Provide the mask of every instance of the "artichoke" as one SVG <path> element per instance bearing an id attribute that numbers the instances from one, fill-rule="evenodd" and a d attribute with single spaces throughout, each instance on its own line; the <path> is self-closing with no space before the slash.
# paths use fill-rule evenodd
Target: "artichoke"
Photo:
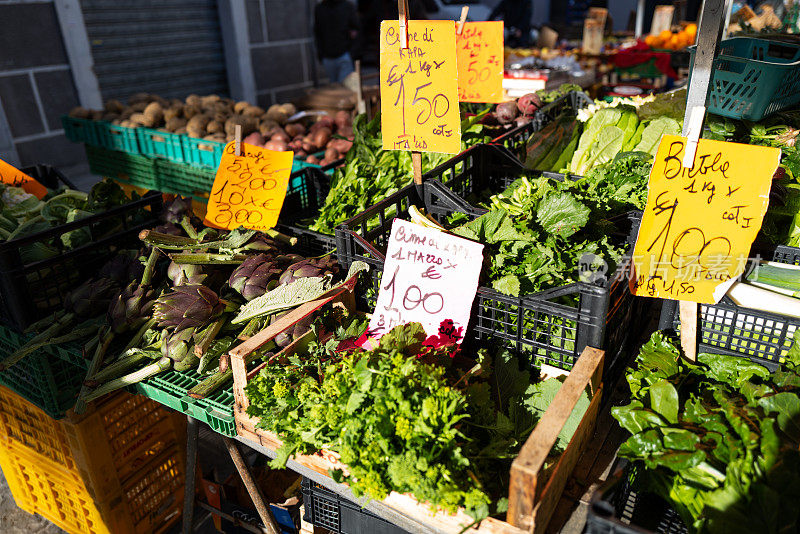
<path id="1" fill-rule="evenodd" d="M 193 264 L 178 264 L 173 261 L 168 265 L 167 275 L 172 282 L 173 286 L 194 285 L 202 283 L 206 276 L 204 275 L 202 266 Z"/>
<path id="2" fill-rule="evenodd" d="M 266 254 L 262 253 L 250 257 L 234 270 L 228 281 L 228 285 L 239 293 L 248 301 L 260 296 L 267 292 L 269 283 L 277 281 L 283 271 L 275 260 Z"/>
<path id="3" fill-rule="evenodd" d="M 162 334 L 161 352 L 163 357 L 167 357 L 176 362 L 182 362 L 192 351 L 194 344 L 193 338 L 195 331 L 194 329 L 185 329 L 169 333 L 165 331 Z"/>
<path id="4" fill-rule="evenodd" d="M 133 255 L 129 253 L 119 253 L 101 267 L 99 274 L 99 278 L 108 278 L 121 285 L 126 284 L 132 280 L 140 280 L 144 271 L 144 267 L 137 255 Z"/>
<path id="5" fill-rule="evenodd" d="M 79 317 L 93 317 L 99 315 L 108 307 L 114 292 L 118 286 L 110 278 L 102 278 L 90 281 L 84 283 L 71 292 L 67 296 L 64 302 L 64 307 L 67 312 L 73 313 Z"/>
<path id="6" fill-rule="evenodd" d="M 166 223 L 171 223 L 175 225 L 179 225 L 184 215 L 192 216 L 192 205 L 190 197 L 184 197 L 178 196 L 161 212 L 160 219 Z"/>
<path id="7" fill-rule="evenodd" d="M 322 277 L 326 275 L 330 275 L 335 276 L 339 271 L 339 265 L 330 254 L 321 258 L 313 258 L 301 260 L 289 266 L 279 278 L 279 285 L 284 285 L 293 282 L 299 278 L 310 277 Z"/>
<path id="8" fill-rule="evenodd" d="M 116 298 L 112 300 L 107 313 L 107 321 L 113 332 L 118 333 L 124 332 L 141 319 L 145 319 L 151 315 L 155 301 L 155 292 L 152 288 L 141 286 L 137 281 L 132 281 Z"/>
<path id="9" fill-rule="evenodd" d="M 154 317 L 161 328 L 175 327 L 177 332 L 188 328 L 197 328 L 205 325 L 217 318 L 225 311 L 226 305 L 214 291 L 202 285 L 186 285 L 176 287 L 173 292 L 162 295 L 156 302 L 154 308 Z"/>

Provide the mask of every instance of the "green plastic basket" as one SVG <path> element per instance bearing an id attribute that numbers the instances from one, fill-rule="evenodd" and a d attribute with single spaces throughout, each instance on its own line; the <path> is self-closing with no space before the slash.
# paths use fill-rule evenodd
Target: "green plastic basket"
<path id="1" fill-rule="evenodd" d="M 182 141 L 183 153 L 185 162 L 193 165 L 213 168 L 215 171 L 220 161 L 225 147 L 225 143 L 194 138 L 187 135 L 182 135 Z"/>
<path id="2" fill-rule="evenodd" d="M 714 59 L 708 101 L 708 111 L 725 117 L 758 121 L 771 114 L 796 104 L 800 102 L 800 45 L 746 37 L 736 37 L 723 41 L 720 45 L 720 54 Z M 690 65 L 693 70 L 696 47 L 690 47 L 691 59 Z"/>
<path id="3" fill-rule="evenodd" d="M 173 370 L 168 370 L 135 385 L 136 392 L 177 411 L 184 413 L 208 424 L 211 429 L 221 434 L 229 436 L 236 436 L 236 428 L 234 414 L 234 399 L 232 383 L 222 388 L 206 399 L 194 399 L 188 396 L 188 391 L 202 381 L 203 377 L 195 371 L 180 372 Z"/>
<path id="4" fill-rule="evenodd" d="M 112 178 L 134 186 L 157 191 L 161 189 L 156 168 L 156 159 L 148 157 L 130 154 L 87 145 L 86 150 L 91 172 L 98 175 Z"/>
<path id="5" fill-rule="evenodd" d="M 114 124 L 108 121 L 98 121 L 96 124 L 100 144 L 103 148 L 135 155 L 141 154 L 139 146 L 138 136 L 136 129 Z"/>
<path id="6" fill-rule="evenodd" d="M 65 135 L 70 141 L 98 146 L 102 146 L 100 139 L 100 133 L 97 127 L 97 122 L 89 119 L 84 119 L 74 118 L 67 115 L 62 115 L 61 120 Z"/>
<path id="7" fill-rule="evenodd" d="M 136 128 L 139 144 L 139 148 L 142 154 L 152 157 L 158 157 L 180 163 L 185 163 L 182 145 L 182 135 L 162 131 L 148 128 Z"/>
<path id="8" fill-rule="evenodd" d="M 60 419 L 74 404 L 86 373 L 86 368 L 79 348 L 57 351 L 49 349 L 37 351 L 0 373 L 0 384 L 9 388 L 40 408 L 54 419 Z M 0 356 L 5 357 L 20 347 L 31 337 L 20 334 L 0 325 Z"/>

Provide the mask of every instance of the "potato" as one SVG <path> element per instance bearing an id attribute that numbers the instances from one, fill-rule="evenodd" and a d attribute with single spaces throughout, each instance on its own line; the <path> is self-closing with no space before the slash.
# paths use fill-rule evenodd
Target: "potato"
<path id="1" fill-rule="evenodd" d="M 293 123 L 285 125 L 285 130 L 288 135 L 293 138 L 299 135 L 304 135 L 306 132 L 306 128 L 302 124 L 298 123 Z"/>
<path id="2" fill-rule="evenodd" d="M 331 138 L 332 133 L 331 129 L 323 127 L 318 129 L 311 134 L 311 138 L 310 142 L 315 146 L 321 149 L 322 148 L 326 147 Z"/>
<path id="3" fill-rule="evenodd" d="M 229 118 L 224 124 L 225 135 L 229 137 L 235 135 L 235 128 L 237 124 L 241 126 L 241 135 L 244 137 L 257 130 L 258 125 L 256 118 L 240 115 L 235 115 Z"/>
<path id="4" fill-rule="evenodd" d="M 122 126 L 130 128 L 135 128 L 139 125 L 138 124 L 130 120 L 125 119 L 127 120 L 122 120 L 119 124 Z"/>
<path id="5" fill-rule="evenodd" d="M 175 132 L 173 133 L 181 135 L 186 135 L 187 133 L 186 127 L 185 126 L 175 130 Z"/>
<path id="6" fill-rule="evenodd" d="M 319 118 L 317 122 L 312 125 L 311 130 L 313 131 L 322 128 L 327 128 L 331 130 L 331 131 L 335 128 L 335 124 L 332 118 L 328 115 L 324 115 Z"/>
<path id="7" fill-rule="evenodd" d="M 310 155 L 305 158 L 306 163 L 313 164 L 319 164 L 320 160 L 317 156 L 314 155 Z"/>
<path id="8" fill-rule="evenodd" d="M 201 98 L 199 95 L 195 94 L 190 94 L 190 95 L 186 97 L 185 102 L 187 105 L 200 107 L 201 103 Z"/>
<path id="9" fill-rule="evenodd" d="M 260 118 L 265 112 L 262 107 L 254 106 L 249 106 L 242 111 L 243 115 L 251 116 L 256 118 Z"/>
<path id="10" fill-rule="evenodd" d="M 145 118 L 145 125 L 149 127 L 156 127 L 162 124 L 164 120 L 164 113 L 161 104 L 157 102 L 152 102 L 144 109 L 143 114 Z"/>
<path id="11" fill-rule="evenodd" d="M 119 117 L 119 113 L 109 112 L 105 112 L 104 114 L 103 112 L 102 120 L 107 121 L 113 121 Z"/>
<path id="12" fill-rule="evenodd" d="M 165 123 L 174 118 L 182 117 L 183 111 L 183 106 L 172 106 L 164 110 L 164 119 Z"/>
<path id="13" fill-rule="evenodd" d="M 324 155 L 324 159 L 327 159 L 333 161 L 337 160 L 341 158 L 341 156 L 338 151 L 334 148 L 328 147 L 330 148 L 327 148 Z"/>
<path id="14" fill-rule="evenodd" d="M 173 98 L 169 100 L 169 108 L 178 107 L 182 108 L 184 104 L 184 102 L 177 98 Z"/>
<path id="15" fill-rule="evenodd" d="M 285 143 L 280 141 L 270 140 L 264 144 L 263 148 L 274 151 L 284 151 L 288 150 L 288 145 Z"/>
<path id="16" fill-rule="evenodd" d="M 272 105 L 266 113 L 266 117 L 271 120 L 273 120 L 280 124 L 285 124 L 287 120 L 289 115 L 278 105 Z"/>
<path id="17" fill-rule="evenodd" d="M 282 142 L 287 143 L 292 139 L 281 127 L 276 127 L 268 133 L 267 137 L 271 140 L 277 140 Z"/>
<path id="18" fill-rule="evenodd" d="M 106 102 L 104 106 L 105 111 L 118 114 L 122 112 L 125 107 L 120 101 L 115 99 L 111 99 Z"/>
<path id="19" fill-rule="evenodd" d="M 139 112 L 140 113 L 135 113 L 130 116 L 130 121 L 134 123 L 138 126 L 145 126 L 145 124 L 147 120 L 144 114 Z"/>
<path id="20" fill-rule="evenodd" d="M 334 119 L 334 123 L 338 129 L 344 128 L 352 124 L 351 116 L 347 111 L 341 110 L 336 113 Z"/>
<path id="21" fill-rule="evenodd" d="M 74 118 L 89 119 L 91 118 L 91 112 L 87 109 L 79 106 L 72 108 L 69 112 L 69 116 Z"/>
<path id="22" fill-rule="evenodd" d="M 139 92 L 131 96 L 128 100 L 129 106 L 133 106 L 136 104 L 145 103 L 145 107 L 151 100 L 151 96 L 147 93 L 143 92 Z"/>
<path id="23" fill-rule="evenodd" d="M 279 110 L 280 108 L 289 117 L 297 113 L 297 109 L 294 105 L 290 103 L 286 103 L 279 106 Z"/>
<path id="24" fill-rule="evenodd" d="M 264 120 L 262 119 L 259 123 L 259 130 L 263 135 L 267 136 L 270 131 L 276 128 L 280 127 L 277 122 L 270 120 Z"/>
<path id="25" fill-rule="evenodd" d="M 234 114 L 234 109 L 232 104 L 225 102 L 220 101 L 213 104 L 213 108 L 216 114 L 217 113 L 225 114 L 226 116 L 230 116 Z"/>
<path id="26" fill-rule="evenodd" d="M 341 139 L 333 139 L 328 143 L 327 147 L 335 149 L 340 155 L 344 155 L 349 151 L 352 146 L 352 141 Z"/>
<path id="27" fill-rule="evenodd" d="M 207 109 L 213 109 L 214 104 L 220 101 L 222 99 L 217 95 L 214 94 L 200 97 L 200 104 L 202 108 Z"/>
<path id="28" fill-rule="evenodd" d="M 188 120 L 192 119 L 193 117 L 202 113 L 201 109 L 198 105 L 194 104 L 188 104 L 183 107 L 183 116 Z"/>
<path id="29" fill-rule="evenodd" d="M 207 124 L 206 128 L 206 132 L 210 134 L 218 133 L 223 134 L 225 133 L 224 128 L 224 123 L 216 120 L 212 120 Z"/>
<path id="30" fill-rule="evenodd" d="M 263 146 L 265 142 L 265 138 L 261 133 L 256 131 L 251 133 L 243 139 L 243 142 L 249 144 L 257 146 Z"/>
<path id="31" fill-rule="evenodd" d="M 351 139 L 353 138 L 353 131 L 352 126 L 345 126 L 345 127 L 337 129 L 336 134 L 346 138 Z"/>
<path id="32" fill-rule="evenodd" d="M 178 117 L 173 117 L 165 122 L 165 130 L 172 132 L 176 132 L 180 129 L 186 127 L 187 123 L 185 119 Z"/>
<path id="33" fill-rule="evenodd" d="M 248 102 L 244 101 L 240 101 L 235 103 L 234 107 L 234 111 L 235 113 L 242 114 L 246 108 L 247 108 L 251 105 Z"/>
<path id="34" fill-rule="evenodd" d="M 203 114 L 198 114 L 189 119 L 186 127 L 188 135 L 195 138 L 203 138 L 206 134 L 206 128 L 210 120 L 210 116 Z"/>
<path id="35" fill-rule="evenodd" d="M 134 114 L 133 108 L 127 107 L 121 112 L 120 117 L 120 119 L 124 120 L 129 119 L 132 114 Z"/>

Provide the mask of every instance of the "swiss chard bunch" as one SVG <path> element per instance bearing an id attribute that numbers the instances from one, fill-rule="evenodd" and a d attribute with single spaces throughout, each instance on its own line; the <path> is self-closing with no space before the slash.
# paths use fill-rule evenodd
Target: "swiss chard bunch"
<path id="1" fill-rule="evenodd" d="M 637 368 L 629 371 L 627 377 L 632 394 L 630 405 L 612 408 L 612 414 L 632 435 L 620 448 L 619 455 L 645 465 L 638 483 L 669 501 L 692 530 L 711 533 L 796 532 L 798 527 L 800 487 L 800 381 L 796 356 L 791 354 L 785 368 L 772 374 L 764 367 L 742 358 L 713 354 L 699 354 L 696 364 L 681 359 L 677 348 L 662 334 L 657 331 L 637 356 Z"/>

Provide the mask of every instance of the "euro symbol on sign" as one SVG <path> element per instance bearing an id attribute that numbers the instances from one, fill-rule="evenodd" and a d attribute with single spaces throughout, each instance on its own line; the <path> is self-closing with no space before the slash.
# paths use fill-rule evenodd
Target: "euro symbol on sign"
<path id="1" fill-rule="evenodd" d="M 423 278 L 428 278 L 434 280 L 441 278 L 441 276 L 436 270 L 434 266 L 430 266 L 422 275 Z"/>

